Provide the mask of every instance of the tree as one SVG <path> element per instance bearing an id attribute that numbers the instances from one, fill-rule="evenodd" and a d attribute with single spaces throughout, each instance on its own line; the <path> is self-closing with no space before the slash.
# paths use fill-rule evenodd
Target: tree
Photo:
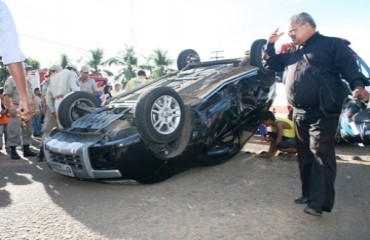
<path id="1" fill-rule="evenodd" d="M 100 65 L 102 65 L 103 55 L 104 57 L 104 52 L 102 49 L 96 48 L 98 49 L 90 50 L 91 56 L 91 60 L 88 61 L 87 64 L 89 66 L 93 69 L 92 72 L 94 74 L 99 75 L 97 76 L 102 76 L 101 71 L 99 68 Z"/>
<path id="2" fill-rule="evenodd" d="M 30 58 L 28 58 L 24 61 L 34 70 L 39 69 L 40 67 L 40 62 L 38 60 Z"/>
<path id="3" fill-rule="evenodd" d="M 159 49 L 155 49 L 153 53 L 150 58 L 152 61 L 154 65 L 154 69 L 152 73 L 152 78 L 158 78 L 168 73 L 169 69 L 169 66 L 173 64 L 174 61 L 173 60 L 168 58 L 167 55 L 167 51 Z"/>
<path id="4" fill-rule="evenodd" d="M 153 70 L 153 65 L 151 64 L 152 60 L 152 56 L 146 57 L 147 56 L 142 56 L 142 57 L 144 60 L 144 64 L 141 64 L 137 67 L 144 70 L 148 70 L 151 74 Z"/>
<path id="5" fill-rule="evenodd" d="M 63 53 L 59 56 L 61 57 L 61 61 L 60 65 L 61 65 L 63 69 L 67 67 L 65 66 L 67 66 L 69 62 L 69 58 L 68 58 L 67 54 Z"/>
<path id="6" fill-rule="evenodd" d="M 135 52 L 134 47 L 129 47 L 125 44 L 125 49 L 117 54 L 117 56 L 110 58 L 102 64 L 106 64 L 109 66 L 113 65 L 121 67 L 123 67 L 118 70 L 118 72 L 114 78 L 115 81 L 118 81 L 125 85 L 127 81 L 136 76 L 134 70 L 137 66 L 138 62 L 138 59 Z"/>
<path id="7" fill-rule="evenodd" d="M 0 86 L 4 86 L 6 80 L 9 76 L 10 75 L 7 68 L 3 63 L 4 62 L 0 61 Z"/>

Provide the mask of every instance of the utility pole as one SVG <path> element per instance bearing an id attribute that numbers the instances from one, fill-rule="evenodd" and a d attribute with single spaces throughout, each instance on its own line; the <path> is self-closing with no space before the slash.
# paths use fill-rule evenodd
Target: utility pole
<path id="1" fill-rule="evenodd" d="M 225 51 L 221 50 L 217 50 L 217 51 L 210 52 L 211 54 L 215 54 L 215 56 L 213 57 L 211 57 L 211 59 L 215 59 L 217 62 L 218 59 L 222 59 L 225 57 L 223 56 L 219 56 L 219 53 L 223 53 Z"/>

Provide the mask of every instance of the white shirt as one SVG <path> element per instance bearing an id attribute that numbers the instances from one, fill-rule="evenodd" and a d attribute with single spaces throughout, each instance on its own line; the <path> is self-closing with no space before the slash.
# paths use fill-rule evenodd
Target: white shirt
<path id="1" fill-rule="evenodd" d="M 49 84 L 46 94 L 46 102 L 51 112 L 55 112 L 54 100 L 58 97 L 63 97 L 69 93 L 71 92 L 80 91 L 80 87 L 78 84 L 78 78 L 77 74 L 73 71 L 66 69 L 63 70 L 50 77 Z"/>
<path id="2" fill-rule="evenodd" d="M 89 78 L 84 81 L 81 81 L 80 79 L 79 83 L 81 90 L 82 91 L 87 92 L 91 94 L 93 94 L 99 91 L 99 89 L 97 87 L 96 81 L 93 79 Z"/>
<path id="3" fill-rule="evenodd" d="M 2 60 L 5 65 L 12 63 L 18 62 L 22 62 L 26 59 L 20 49 L 19 43 L 19 39 L 13 19 L 13 18 L 6 4 L 1 0 L 0 1 L 0 56 L 2 56 Z"/>
<path id="4" fill-rule="evenodd" d="M 124 90 L 123 89 L 119 89 L 119 91 L 116 91 L 116 89 L 112 89 L 114 90 L 111 90 L 111 96 L 114 97 L 115 97 L 120 94 L 124 92 Z"/>

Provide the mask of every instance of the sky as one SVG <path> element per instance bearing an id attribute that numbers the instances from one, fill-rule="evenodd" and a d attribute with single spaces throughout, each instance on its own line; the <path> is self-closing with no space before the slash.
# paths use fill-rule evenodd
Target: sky
<path id="1" fill-rule="evenodd" d="M 180 52 L 185 49 L 193 49 L 198 52 L 202 60 L 208 60 L 216 56 L 214 51 L 224 51 L 217 54 L 226 58 L 236 58 L 243 57 L 245 51 L 249 49 L 252 42 L 257 39 L 266 38 L 277 28 L 286 32 L 288 25 L 288 20 L 292 15 L 302 12 L 307 12 L 315 19 L 318 31 L 323 35 L 341 37 L 350 40 L 352 48 L 370 64 L 370 49 L 369 45 L 370 33 L 370 1 L 356 0 L 286 0 L 282 1 L 274 0 L 152 0 L 4 0 L 12 12 L 20 38 L 20 42 L 22 50 L 26 56 L 40 61 L 42 67 L 48 67 L 55 63 L 60 63 L 60 56 L 63 52 L 68 55 L 71 62 L 79 66 L 84 65 L 89 58 L 90 50 L 99 48 L 104 50 L 104 59 L 115 56 L 127 46 L 133 46 L 141 63 L 145 62 L 143 56 L 148 56 L 156 49 L 166 50 L 169 58 L 175 60 Z M 290 41 L 286 34 L 281 42 Z"/>

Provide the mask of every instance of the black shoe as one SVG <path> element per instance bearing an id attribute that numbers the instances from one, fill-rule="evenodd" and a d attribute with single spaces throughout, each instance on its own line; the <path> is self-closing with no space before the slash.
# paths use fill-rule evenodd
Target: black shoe
<path id="1" fill-rule="evenodd" d="M 23 156 L 26 157 L 33 157 L 37 156 L 37 153 L 36 153 L 32 151 L 31 150 L 29 147 L 29 145 L 24 145 L 23 148 Z"/>
<path id="2" fill-rule="evenodd" d="M 26 151 L 24 151 L 23 156 L 26 157 L 33 157 L 37 156 L 37 153 L 34 152 L 30 150 Z"/>
<path id="3" fill-rule="evenodd" d="M 20 157 L 17 152 L 16 149 L 16 147 L 10 147 L 10 157 L 13 161 L 14 160 L 20 159 Z"/>
<path id="4" fill-rule="evenodd" d="M 17 160 L 21 158 L 16 152 L 14 153 L 10 152 L 12 153 L 9 155 L 11 155 L 11 159 L 13 160 Z"/>
<path id="5" fill-rule="evenodd" d="M 293 201 L 297 204 L 307 204 L 308 202 L 308 198 L 304 196 L 302 196 L 298 198 Z"/>
<path id="6" fill-rule="evenodd" d="M 316 207 L 312 206 L 315 204 L 309 204 L 304 210 L 305 213 L 316 216 L 321 216 L 322 214 L 322 209 L 320 207 Z"/>

